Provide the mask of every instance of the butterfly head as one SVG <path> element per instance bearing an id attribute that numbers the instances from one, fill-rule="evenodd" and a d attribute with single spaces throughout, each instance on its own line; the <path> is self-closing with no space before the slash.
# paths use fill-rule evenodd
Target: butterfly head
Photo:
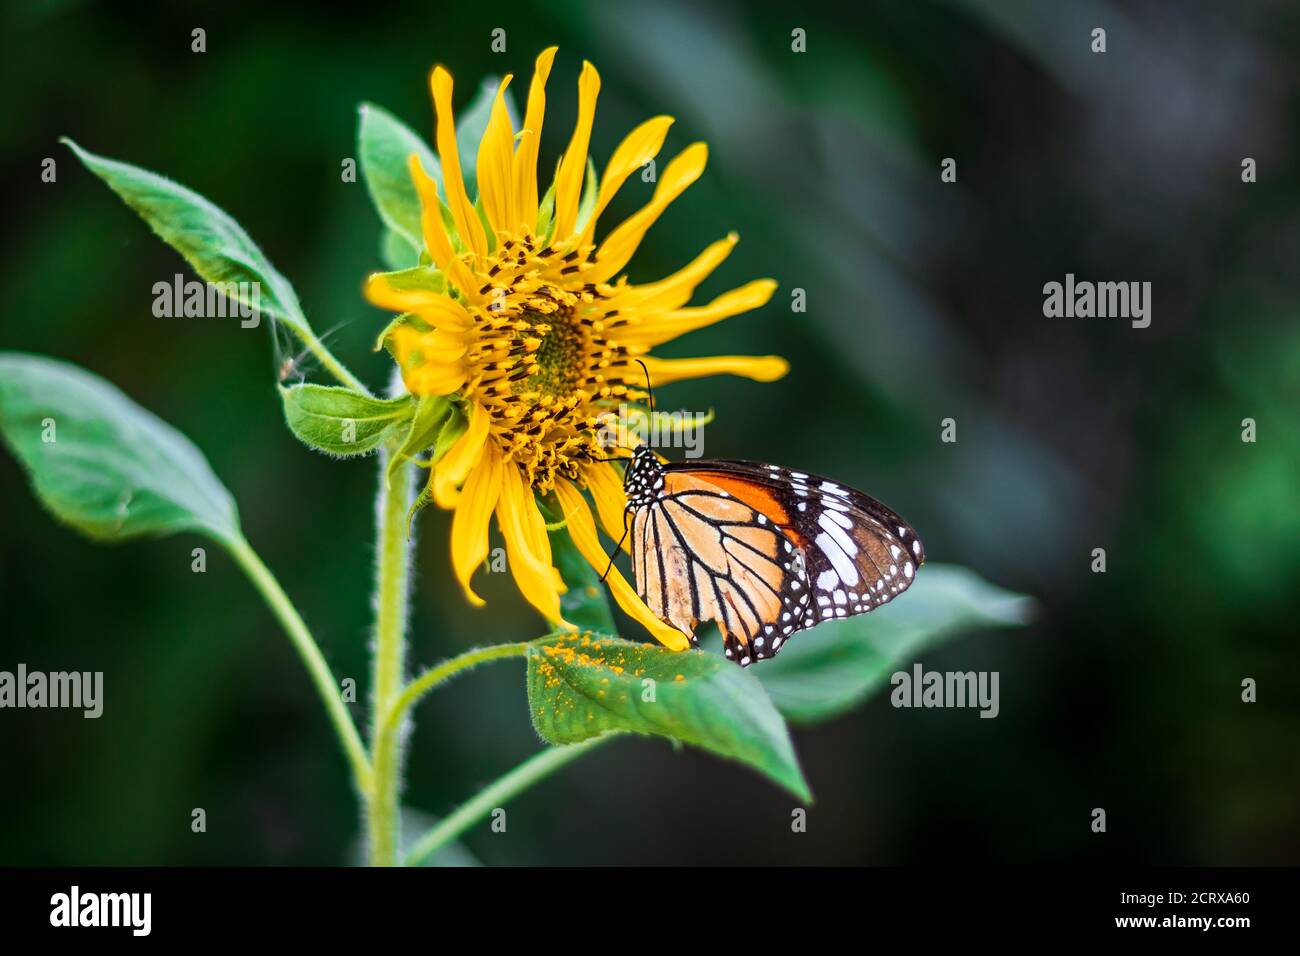
<path id="1" fill-rule="evenodd" d="M 641 445 L 636 448 L 624 474 L 624 487 L 628 509 L 635 510 L 648 506 L 661 495 L 664 485 L 664 468 L 649 445 Z"/>

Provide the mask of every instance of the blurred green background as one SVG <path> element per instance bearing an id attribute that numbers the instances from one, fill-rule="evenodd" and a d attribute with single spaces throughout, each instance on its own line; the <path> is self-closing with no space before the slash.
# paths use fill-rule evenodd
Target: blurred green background
<path id="1" fill-rule="evenodd" d="M 892 709 L 884 696 L 830 725 L 795 732 L 816 802 L 805 835 L 790 833 L 790 798 L 741 767 L 641 738 L 601 749 L 511 804 L 507 835 L 475 829 L 465 846 L 489 864 L 1042 862 L 1269 863 L 1300 862 L 1300 671 L 1295 664 L 1300 571 L 1300 248 L 1298 9 L 1287 4 L 946 2 L 865 4 L 850 18 L 805 4 L 591 2 L 477 6 L 425 2 L 398 6 L 34 4 L 8 13 L 0 103 L 6 250 L 0 261 L 0 347 L 52 354 L 101 374 L 194 439 L 237 498 L 246 531 L 315 630 L 337 674 L 366 685 L 374 462 L 332 462 L 301 447 L 282 425 L 269 329 L 243 330 L 233 321 L 153 318 L 151 286 L 186 267 L 57 141 L 58 136 L 178 179 L 234 214 L 293 283 L 318 330 L 343 322 L 331 347 L 376 388 L 390 369 L 369 347 L 387 317 L 361 300 L 361 278 L 379 266 L 380 227 L 362 184 L 340 182 L 340 161 L 353 155 L 357 103 L 372 100 L 432 135 L 426 72 L 437 61 L 453 70 L 462 107 L 484 74 L 514 72 L 523 86 L 539 49 L 558 42 L 542 155 L 546 167 L 568 140 L 580 60 L 592 59 L 604 78 L 592 148 L 598 167 L 633 124 L 662 111 L 678 117 L 664 155 L 705 138 L 711 167 L 651 232 L 632 268 L 634 281 L 668 273 L 731 228 L 743 241 L 701 298 L 768 274 L 782 286 L 767 308 L 675 342 L 664 354 L 781 353 L 794 370 L 776 385 L 717 378 L 663 389 L 661 408 L 716 409 L 705 453 L 773 461 L 838 477 L 888 502 L 917 526 L 933 559 L 968 564 L 995 583 L 1039 597 L 1039 619 L 1028 629 L 969 636 L 923 658 L 926 668 L 1000 671 L 1001 715 Z M 105 715 L 0 710 L 0 864 L 330 864 L 348 860 L 359 823 L 340 754 L 296 657 L 251 587 L 214 546 L 206 575 L 190 573 L 191 536 L 103 549 L 52 523 L 33 501 L 17 463 L 0 455 L 0 668 L 104 670 Z M 433 696 L 417 711 L 406 803 L 439 815 L 536 750 L 517 662 L 488 666 Z M 470 610 L 449 580 L 446 515 L 429 508 L 420 518 L 412 662 L 423 666 L 477 643 L 531 637 L 540 627 L 504 575 L 482 575 L 487 610 Z M 1065 276 L 1154 283 L 1153 323 L 1042 317 L 1042 285 Z M 1108 53 L 1089 52 L 1092 27 L 1108 29 Z M 1107 808 L 1108 833 L 1089 832 L 1091 808 Z M 938 441 L 943 417 L 958 420 L 958 443 Z M 957 159 L 958 183 L 940 183 L 941 158 Z M 208 834 L 190 833 L 191 808 L 207 810 Z M 1089 572 L 1092 548 L 1108 550 L 1108 573 Z M 1242 678 L 1258 680 L 1259 703 L 1240 702 Z M 57 159 L 57 183 L 39 182 L 42 158 Z M 192 28 L 207 30 L 207 53 L 190 53 Z M 807 30 L 808 53 L 791 53 L 792 28 Z M 1258 161 L 1258 183 L 1241 183 L 1244 156 Z M 807 314 L 789 311 L 793 288 L 807 290 Z M 1239 440 L 1244 417 L 1258 421 L 1258 443 Z M 507 30 L 507 53 L 490 52 L 494 27 Z M 640 202 L 635 178 L 615 213 Z"/>

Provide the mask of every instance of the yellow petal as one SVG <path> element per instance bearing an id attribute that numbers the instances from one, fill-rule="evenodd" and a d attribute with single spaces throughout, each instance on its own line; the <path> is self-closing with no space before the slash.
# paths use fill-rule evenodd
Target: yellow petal
<path id="1" fill-rule="evenodd" d="M 489 222 L 499 231 L 512 230 L 518 225 L 513 220 L 514 207 L 512 174 L 514 134 L 503 96 L 513 76 L 507 74 L 499 85 L 487 126 L 481 139 L 477 156 L 476 172 L 480 197 Z"/>
<path id="2" fill-rule="evenodd" d="M 521 137 L 514 155 L 513 166 L 514 191 L 516 206 L 515 219 L 509 228 L 514 229 L 524 227 L 531 231 L 535 227 L 538 211 L 537 160 L 545 109 L 545 88 L 557 47 L 550 47 L 543 51 L 537 58 L 531 83 Z"/>
<path id="3" fill-rule="evenodd" d="M 678 381 L 720 374 L 728 374 L 763 382 L 772 382 L 782 377 L 790 370 L 788 361 L 778 356 L 723 356 L 677 359 L 661 359 L 647 355 L 643 360 L 646 364 L 654 387 Z"/>
<path id="4" fill-rule="evenodd" d="M 612 466 L 600 462 L 583 470 L 583 477 L 595 503 L 603 526 L 607 534 L 616 541 L 623 539 L 623 550 L 630 552 L 630 542 L 624 539 L 626 499 L 622 479 Z"/>
<path id="5" fill-rule="evenodd" d="M 421 222 L 424 241 L 433 261 L 471 302 L 477 301 L 478 284 L 474 282 L 472 274 L 456 254 L 442 217 L 442 207 L 437 185 L 427 174 L 420 163 L 418 154 L 412 153 L 408 158 L 408 168 L 417 189 L 421 204 Z"/>
<path id="6" fill-rule="evenodd" d="M 600 181 L 596 207 L 590 219 L 585 225 L 579 246 L 591 243 L 597 220 L 627 178 L 657 155 L 674 120 L 668 116 L 658 116 L 644 122 L 628 134 L 613 154 Z"/>
<path id="7" fill-rule="evenodd" d="M 603 574 L 609 564 L 609 557 L 601 547 L 595 525 L 585 499 L 577 489 L 564 478 L 556 481 L 556 494 L 567 516 L 567 528 L 575 545 L 589 563 Z M 606 580 L 615 599 L 623 610 L 642 624 L 658 642 L 674 651 L 682 651 L 691 647 L 688 638 L 679 631 L 655 617 L 616 567 L 611 567 Z"/>
<path id="8" fill-rule="evenodd" d="M 619 338 L 620 344 L 651 346 L 661 344 L 688 332 L 708 326 L 729 317 L 761 307 L 768 301 L 776 287 L 776 282 L 762 278 L 721 295 L 705 306 L 670 311 L 650 318 L 621 332 Z"/>
<path id="9" fill-rule="evenodd" d="M 471 604 L 481 607 L 485 602 L 471 589 L 471 581 L 474 571 L 482 564 L 488 553 L 488 538 L 489 522 L 500 496 L 502 468 L 501 455 L 494 446 L 488 444 L 478 465 L 469 474 L 453 517 L 450 535 L 452 561 L 454 572 Z"/>
<path id="10" fill-rule="evenodd" d="M 482 456 L 489 429 L 490 414 L 479 404 L 470 404 L 468 412 L 468 423 L 466 431 L 435 466 L 432 478 L 434 497 L 437 504 L 445 509 L 449 509 L 457 505 L 460 495 L 460 487 Z"/>
<path id="11" fill-rule="evenodd" d="M 398 289 L 392 285 L 387 275 L 380 273 L 369 276 L 363 292 L 372 304 L 398 313 L 413 312 L 436 328 L 451 332 L 465 332 L 473 325 L 473 319 L 461 304 L 444 293 L 426 289 Z"/>
<path id="12" fill-rule="evenodd" d="M 463 334 L 443 330 L 421 331 L 408 325 L 398 325 L 391 333 L 398 355 L 399 363 L 404 369 L 408 365 L 439 364 L 452 365 L 468 351 Z"/>
<path id="13" fill-rule="evenodd" d="M 461 239 L 481 261 L 487 254 L 487 239 L 480 220 L 466 192 L 461 168 L 452 107 L 453 78 L 444 67 L 436 66 L 430 80 L 436 114 L 436 143 L 442 170 L 444 187 L 451 212 Z"/>
<path id="14" fill-rule="evenodd" d="M 496 510 L 498 525 L 506 540 L 508 564 L 522 595 L 547 621 L 571 628 L 561 617 L 559 595 L 564 589 L 557 572 L 550 563 L 548 546 L 545 560 L 536 548 L 539 534 L 544 539 L 546 534 L 545 523 L 529 488 L 517 467 L 507 462 L 502 469 L 501 495 Z"/>
<path id="15" fill-rule="evenodd" d="M 430 364 L 403 371 L 403 381 L 410 394 L 421 396 L 437 396 L 453 394 L 466 382 L 466 375 L 463 369 L 458 366 L 451 366 Z"/>
<path id="16" fill-rule="evenodd" d="M 555 236 L 559 241 L 569 238 L 574 231 L 580 199 L 581 186 L 586 167 L 589 143 L 600 82 L 599 74 L 590 63 L 585 61 L 579 80 L 579 111 L 572 138 L 562 158 L 556 177 Z"/>
<path id="17" fill-rule="evenodd" d="M 620 309 L 636 308 L 645 311 L 675 309 L 685 304 L 690 298 L 697 286 L 715 270 L 728 256 L 738 241 L 738 235 L 732 232 L 725 238 L 712 243 L 692 262 L 675 273 L 657 282 L 630 287 L 618 295 L 618 302 L 611 305 Z"/>
<path id="18" fill-rule="evenodd" d="M 399 325 L 392 332 L 392 340 L 397 362 L 408 391 L 415 395 L 446 395 L 456 390 L 466 380 L 465 372 L 459 360 L 465 354 L 465 344 L 460 334 L 445 332 L 424 332 L 407 325 Z"/>
<path id="19" fill-rule="evenodd" d="M 635 252 L 646 232 L 673 201 L 703 173 L 707 160 L 707 146 L 701 142 L 688 147 L 670 162 L 663 172 L 651 201 L 613 230 L 596 251 L 594 268 L 585 275 L 587 281 L 597 282 L 606 281 L 622 270 Z"/>

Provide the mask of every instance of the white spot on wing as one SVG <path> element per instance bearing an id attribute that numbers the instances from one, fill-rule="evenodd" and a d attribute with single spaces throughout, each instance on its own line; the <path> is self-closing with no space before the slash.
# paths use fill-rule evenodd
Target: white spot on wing
<path id="1" fill-rule="evenodd" d="M 830 561 L 835 572 L 846 585 L 853 586 L 859 582 L 859 576 L 856 566 L 835 538 L 829 533 L 818 534 L 815 540 L 816 545 L 820 548 Z M 834 528 L 836 534 L 847 541 L 842 530 L 830 522 L 825 522 Z"/>

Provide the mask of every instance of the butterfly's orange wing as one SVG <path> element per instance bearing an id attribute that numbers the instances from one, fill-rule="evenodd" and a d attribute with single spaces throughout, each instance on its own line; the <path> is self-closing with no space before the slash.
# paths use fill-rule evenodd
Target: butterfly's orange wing
<path id="1" fill-rule="evenodd" d="M 889 601 L 909 587 L 926 554 L 918 536 L 898 515 L 868 495 L 823 478 L 755 462 L 718 460 L 666 465 L 644 455 L 628 478 L 633 509 L 632 548 L 638 592 L 657 616 L 693 638 L 699 623 L 715 620 L 724 636 L 727 656 L 744 665 L 773 655 L 792 634 L 822 621 L 865 613 Z"/>
<path id="2" fill-rule="evenodd" d="M 713 619 L 721 630 L 727 655 L 743 665 L 774 654 L 785 638 L 802 626 L 811 595 L 799 548 L 766 511 L 780 510 L 759 484 L 741 489 L 735 481 L 683 471 L 667 474 L 659 501 L 634 513 L 631 533 L 634 574 L 640 595 L 654 614 L 692 637 L 699 624 Z"/>

